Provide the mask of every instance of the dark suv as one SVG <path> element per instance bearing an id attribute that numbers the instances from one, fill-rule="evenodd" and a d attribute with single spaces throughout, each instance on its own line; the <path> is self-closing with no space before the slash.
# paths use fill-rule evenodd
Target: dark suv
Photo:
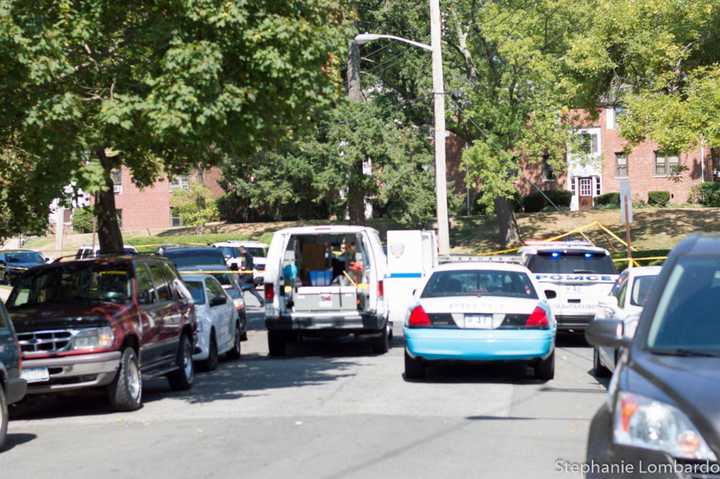
<path id="1" fill-rule="evenodd" d="M 22 362 L 14 330 L 5 306 L 0 301 L 0 451 L 5 443 L 8 424 L 8 405 L 16 402 L 20 400 L 24 397 L 26 390 L 26 383 L 20 376 Z"/>
<path id="2" fill-rule="evenodd" d="M 33 269 L 18 279 L 7 303 L 18 337 L 24 360 L 23 376 L 28 383 L 28 394 L 54 393 L 89 388 L 106 388 L 111 405 L 116 410 L 136 410 L 142 405 L 142 377 L 167 376 L 172 390 L 185 390 L 191 388 L 194 375 L 192 356 L 194 345 L 195 318 L 190 295 L 170 262 L 162 258 L 145 256 L 120 256 L 56 263 Z"/>

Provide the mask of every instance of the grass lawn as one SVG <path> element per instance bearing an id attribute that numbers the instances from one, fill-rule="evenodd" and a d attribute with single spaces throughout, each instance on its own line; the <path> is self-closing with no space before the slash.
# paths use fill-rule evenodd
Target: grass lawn
<path id="1" fill-rule="evenodd" d="M 638 252 L 636 256 L 649 256 L 662 255 L 684 237 L 693 232 L 720 232 L 720 208 L 644 208 L 634 210 L 634 222 L 631 230 L 633 243 Z M 201 232 L 191 228 L 176 228 L 167 230 L 155 235 L 138 235 L 126 234 L 125 242 L 145 252 L 155 251 L 162 244 L 204 244 L 235 239 L 253 239 L 269 243 L 274 231 L 287 227 L 314 224 L 328 224 L 328 221 L 290 222 L 210 225 Z M 620 237 L 624 238 L 624 227 L 620 225 L 620 210 L 592 210 L 581 212 L 565 212 L 518 214 L 517 218 L 522 240 L 550 238 L 596 221 L 604 225 Z M 454 219 L 451 234 L 451 242 L 455 253 L 476 254 L 498 250 L 500 246 L 497 241 L 498 229 L 494 219 L 481 216 Z M 624 256 L 624 247 L 606 234 L 596 230 L 585 233 L 595 243 L 608 249 L 618 256 Z M 63 254 L 72 254 L 80 245 L 92 243 L 91 235 L 66 235 Z M 42 251 L 49 256 L 58 256 L 54 250 L 54 238 L 32 239 L 26 246 Z M 388 229 L 403 228 L 383 220 L 374 220 L 369 223 L 379 230 L 382 236 Z"/>

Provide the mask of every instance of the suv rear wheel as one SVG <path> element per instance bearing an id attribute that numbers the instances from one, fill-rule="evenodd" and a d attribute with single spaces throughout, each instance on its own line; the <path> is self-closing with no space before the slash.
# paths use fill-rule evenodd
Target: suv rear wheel
<path id="1" fill-rule="evenodd" d="M 0 382 L 0 452 L 4 445 L 6 439 L 8 424 L 8 410 L 6 398 L 4 392 L 3 384 Z"/>
<path id="2" fill-rule="evenodd" d="M 194 367 L 192 359 L 192 355 L 193 349 L 191 341 L 187 335 L 183 334 L 180 339 L 180 343 L 177 355 L 177 365 L 178 369 L 167 376 L 169 383 L 171 389 L 175 391 L 188 390 L 192 388 L 194 377 Z"/>
<path id="3" fill-rule="evenodd" d="M 390 348 L 390 338 L 389 329 L 387 326 L 378 337 L 373 338 L 371 343 L 374 354 L 383 354 L 387 353 Z"/>
<path id="4" fill-rule="evenodd" d="M 284 356 L 286 355 L 287 339 L 286 334 L 282 331 L 268 331 L 268 343 L 269 355 L 273 357 Z"/>
<path id="5" fill-rule="evenodd" d="M 114 380 L 108 387 L 108 396 L 112 409 L 116 411 L 133 411 L 139 409 L 142 404 L 142 377 L 135 351 L 131 346 L 122 351 L 119 369 Z"/>

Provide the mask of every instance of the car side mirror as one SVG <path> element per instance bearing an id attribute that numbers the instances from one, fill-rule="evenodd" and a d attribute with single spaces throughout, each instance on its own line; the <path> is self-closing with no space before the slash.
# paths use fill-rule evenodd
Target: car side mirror
<path id="1" fill-rule="evenodd" d="M 623 321 L 615 320 L 594 320 L 589 325 L 585 333 L 586 340 L 593 346 L 616 348 L 626 347 L 630 345 L 631 340 L 625 336 L 625 326 Z"/>
<path id="2" fill-rule="evenodd" d="M 234 271 L 238 271 L 238 264 L 236 263 L 232 263 L 230 266 L 230 270 Z"/>
<path id="3" fill-rule="evenodd" d="M 608 295 L 608 296 L 601 297 L 598 301 L 598 305 L 604 307 L 613 308 L 613 309 L 618 307 L 618 301 L 617 297 L 612 295 Z"/>
<path id="4" fill-rule="evenodd" d="M 224 296 L 214 296 L 210 301 L 210 306 L 212 307 L 226 304 L 227 302 L 227 297 L 223 295 Z"/>
<path id="5" fill-rule="evenodd" d="M 554 290 L 545 290 L 545 294 L 547 299 L 555 299 L 557 296 L 557 292 Z"/>

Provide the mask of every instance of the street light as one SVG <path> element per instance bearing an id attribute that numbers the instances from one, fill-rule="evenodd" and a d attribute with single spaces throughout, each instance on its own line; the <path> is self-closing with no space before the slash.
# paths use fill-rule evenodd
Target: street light
<path id="1" fill-rule="evenodd" d="M 449 224 L 447 206 L 447 190 L 445 145 L 447 136 L 445 125 L 445 98 L 443 74 L 441 42 L 442 42 L 441 19 L 439 4 L 439 0 L 429 0 L 431 17 L 431 45 L 428 45 L 392 35 L 366 33 L 357 35 L 354 42 L 359 45 L 378 40 L 392 40 L 397 41 L 432 52 L 433 93 L 434 99 L 435 143 L 436 191 L 436 207 L 437 213 L 439 254 L 444 255 L 449 254 Z"/>

